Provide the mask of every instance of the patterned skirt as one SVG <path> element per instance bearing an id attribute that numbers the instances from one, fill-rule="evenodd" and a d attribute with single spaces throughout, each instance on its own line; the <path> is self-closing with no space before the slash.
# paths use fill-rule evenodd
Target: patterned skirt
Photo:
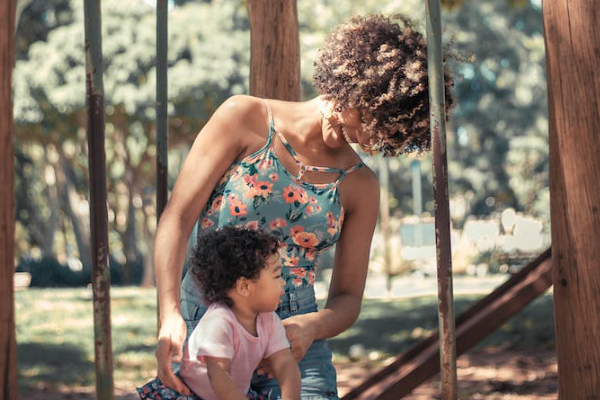
<path id="1" fill-rule="evenodd" d="M 144 400 L 148 399 L 151 400 L 204 400 L 192 393 L 190 396 L 183 395 L 170 388 L 166 387 L 159 378 L 156 378 L 139 388 L 136 389 L 141 399 Z"/>

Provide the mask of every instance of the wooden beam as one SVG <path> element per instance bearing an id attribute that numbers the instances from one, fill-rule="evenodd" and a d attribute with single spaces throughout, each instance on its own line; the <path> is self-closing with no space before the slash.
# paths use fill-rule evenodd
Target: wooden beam
<path id="1" fill-rule="evenodd" d="M 600 3 L 596 0 L 545 0 L 543 10 L 549 104 L 550 183 L 551 222 L 554 271 L 553 275 L 558 374 L 559 400 L 600 399 L 600 271 L 600 115 L 600 32 L 597 25 L 600 20 Z"/>
<path id="2" fill-rule="evenodd" d="M 0 280 L 0 337 L 0 392 L 0 398 L 7 400 L 16 400 L 18 395 L 14 303 L 14 290 L 13 283 L 15 267 L 14 262 L 15 228 L 14 173 L 12 85 L 12 75 L 15 47 L 15 34 L 16 0 L 5 0 L 0 3 L 0 130 Z"/>
<path id="3" fill-rule="evenodd" d="M 300 70 L 299 37 L 296 0 L 248 0 L 248 9 L 250 18 L 251 36 L 250 95 L 259 97 L 293 101 L 299 101 L 301 97 L 300 86 Z"/>
<path id="4" fill-rule="evenodd" d="M 456 349 L 457 355 L 463 354 L 517 313 L 551 286 L 551 251 L 547 250 L 499 287 L 456 318 Z M 399 356 L 395 361 L 370 377 L 343 397 L 342 400 L 398 399 L 408 394 L 415 388 L 432 377 L 440 371 L 440 348 L 438 340 L 439 334 L 436 330 L 427 338 Z"/>

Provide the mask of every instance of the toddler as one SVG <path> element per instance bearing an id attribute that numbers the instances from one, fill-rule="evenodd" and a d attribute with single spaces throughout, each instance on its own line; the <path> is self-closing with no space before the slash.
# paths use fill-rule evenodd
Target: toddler
<path id="1" fill-rule="evenodd" d="M 194 394 L 186 397 L 167 387 L 157 378 L 137 390 L 141 399 L 246 400 L 253 372 L 263 358 L 268 358 L 280 387 L 283 400 L 300 399 L 300 375 L 297 363 L 292 355 L 283 324 L 275 313 L 284 291 L 284 281 L 281 276 L 282 265 L 278 252 L 279 243 L 275 237 L 267 233 L 247 228 L 225 227 L 210 232 L 199 238 L 198 245 L 191 263 L 190 271 L 203 295 L 204 299 L 210 306 L 191 335 L 185 349 L 179 374 Z"/>

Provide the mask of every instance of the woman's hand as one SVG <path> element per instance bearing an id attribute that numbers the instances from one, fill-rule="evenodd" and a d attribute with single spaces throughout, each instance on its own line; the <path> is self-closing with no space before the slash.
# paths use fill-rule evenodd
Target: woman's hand
<path id="1" fill-rule="evenodd" d="M 312 313 L 308 314 L 298 315 L 287 318 L 282 321 L 285 328 L 287 338 L 290 343 L 292 354 L 298 363 L 304 356 L 316 338 L 316 329 L 314 319 Z"/>
<path id="2" fill-rule="evenodd" d="M 190 395 L 191 391 L 173 372 L 171 362 L 181 362 L 183 345 L 186 335 L 186 325 L 181 315 L 177 314 L 165 319 L 162 323 L 158 339 L 158 343 L 155 355 L 157 360 L 157 376 L 165 385 L 183 395 Z"/>

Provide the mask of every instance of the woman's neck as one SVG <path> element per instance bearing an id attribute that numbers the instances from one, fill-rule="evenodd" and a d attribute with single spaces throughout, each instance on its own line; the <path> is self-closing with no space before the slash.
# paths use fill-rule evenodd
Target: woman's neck
<path id="1" fill-rule="evenodd" d="M 270 102 L 275 102 L 276 106 L 275 115 L 275 124 L 277 128 L 288 139 L 293 137 L 294 142 L 305 148 L 310 152 L 319 153 L 323 151 L 339 149 L 338 148 L 345 144 L 345 141 L 340 141 L 337 136 L 332 135 L 328 127 L 323 125 L 323 117 L 319 109 L 319 98 L 317 97 L 304 102 L 288 102 L 271 100 Z"/>

